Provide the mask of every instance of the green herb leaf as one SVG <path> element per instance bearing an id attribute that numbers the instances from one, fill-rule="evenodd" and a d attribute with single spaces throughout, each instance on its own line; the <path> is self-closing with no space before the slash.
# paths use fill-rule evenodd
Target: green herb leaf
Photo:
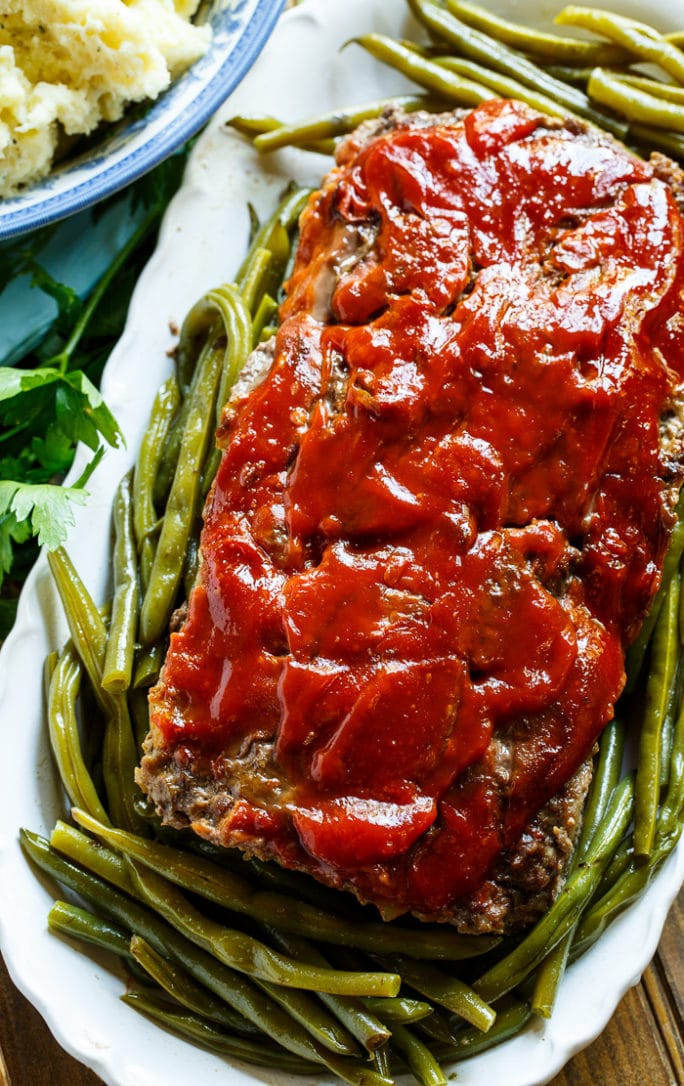
<path id="1" fill-rule="evenodd" d="M 99 433 L 112 447 L 122 443 L 123 436 L 116 420 L 105 403 L 101 393 L 82 371 L 63 373 L 58 369 L 47 367 L 29 371 L 0 366 L 0 401 L 4 401 L 49 385 L 56 385 L 55 400 L 56 419 L 60 429 L 75 443 L 81 440 L 93 449 L 97 449 Z"/>
<path id="2" fill-rule="evenodd" d="M 53 476 L 64 476 L 72 463 L 74 451 L 72 442 L 56 423 L 51 423 L 47 428 L 45 437 L 32 437 L 30 444 L 30 454 L 40 467 Z M 3 476 L 8 478 L 12 476 Z"/>
<path id="3" fill-rule="evenodd" d="M 18 521 L 15 513 L 7 512 L 0 516 L 0 575 L 4 575 L 10 572 L 13 562 L 13 544 L 21 544 L 29 538 L 31 533 L 29 525 Z"/>
<path id="4" fill-rule="evenodd" d="M 180 183 L 187 156 L 188 147 L 172 156 L 124 192 L 99 205 L 95 216 L 117 203 L 123 215 L 138 215 L 139 224 L 86 299 L 81 299 L 69 284 L 57 281 L 41 263 L 42 249 L 60 227 L 50 226 L 14 241 L 0 243 L 0 293 L 15 277 L 30 275 L 33 287 L 55 299 L 59 314 L 43 338 L 29 354 L 11 367 L 0 363 L 0 584 L 5 584 L 0 604 L 0 642 L 7 632 L 14 616 L 18 589 L 36 555 L 36 541 L 51 548 L 63 543 L 74 520 L 74 505 L 86 501 L 85 484 L 105 453 L 105 443 L 115 447 L 124 443 L 121 430 L 97 388 L 103 365 L 123 328 L 134 284 L 152 249 L 157 226 L 165 207 Z M 79 480 L 68 489 L 59 485 L 70 468 L 78 442 L 94 451 Z"/>
<path id="5" fill-rule="evenodd" d="M 59 282 L 43 267 L 35 262 L 29 264 L 32 274 L 31 285 L 39 287 L 43 292 L 54 298 L 58 307 L 57 328 L 68 328 L 76 322 L 83 307 L 83 303 L 75 290 L 69 286 Z"/>
<path id="6" fill-rule="evenodd" d="M 84 505 L 88 495 L 82 488 L 58 486 L 51 484 L 28 484 L 6 480 L 0 482 L 0 517 L 9 514 L 16 518 L 17 526 L 22 522 L 30 526 L 31 533 L 37 536 L 39 545 L 54 549 L 65 542 L 69 530 L 75 523 L 73 504 Z M 10 535 L 18 542 L 16 535 Z M 9 566 L 2 571 L 9 572 Z"/>

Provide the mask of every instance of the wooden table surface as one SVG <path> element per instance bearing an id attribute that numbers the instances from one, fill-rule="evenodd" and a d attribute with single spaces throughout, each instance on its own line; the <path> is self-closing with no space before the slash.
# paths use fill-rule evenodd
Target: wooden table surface
<path id="1" fill-rule="evenodd" d="M 577 1055 L 553 1081 L 552 1086 L 684 1086 L 684 894 L 683 890 L 669 917 L 658 952 L 639 985 L 627 993 L 606 1030 L 588 1049 Z M 4 1065 L 0 1054 L 0 1086 L 100 1086 L 100 1079 L 60 1049 L 37 1013 L 12 985 L 4 966 L 0 964 L 0 1049 L 4 1056 Z M 495 1082 L 486 1086 L 504 1086 Z"/>

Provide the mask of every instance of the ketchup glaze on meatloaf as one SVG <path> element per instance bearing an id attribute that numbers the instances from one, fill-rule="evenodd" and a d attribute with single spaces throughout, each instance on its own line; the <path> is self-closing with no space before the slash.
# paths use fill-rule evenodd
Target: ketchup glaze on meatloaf
<path id="1" fill-rule="evenodd" d="M 227 407 L 218 437 L 224 455 L 205 510 L 199 579 L 150 699 L 151 727 L 139 779 L 167 821 L 347 888 L 391 917 L 407 910 L 425 918 L 458 920 L 459 901 L 476 905 L 488 877 L 588 758 L 624 684 L 624 656 L 657 590 L 681 474 L 677 402 L 684 364 L 682 219 L 670 188 L 654 167 L 587 125 L 546 118 L 513 101 L 489 101 L 468 114 L 392 118 L 363 127 L 343 144 L 336 167 L 308 203 L 275 344 L 250 364 L 270 367 L 253 389 L 242 385 Z"/>

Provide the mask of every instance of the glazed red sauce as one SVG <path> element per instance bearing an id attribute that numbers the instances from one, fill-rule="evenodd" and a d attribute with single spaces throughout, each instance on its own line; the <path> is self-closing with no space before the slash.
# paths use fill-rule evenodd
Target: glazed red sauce
<path id="1" fill-rule="evenodd" d="M 398 128 L 359 148 L 352 142 L 302 218 L 300 250 L 282 310 L 273 368 L 259 387 L 227 413 L 219 437 L 225 453 L 205 513 L 202 580 L 191 596 L 188 619 L 172 640 L 161 684 L 152 694 L 153 726 L 183 758 L 210 758 L 219 777 L 224 758 L 260 736 L 274 739 L 275 758 L 270 784 L 237 782 L 220 833 L 226 843 L 258 841 L 284 862 L 304 866 L 379 902 L 429 915 L 479 887 L 499 854 L 589 754 L 624 684 L 623 658 L 657 587 L 672 518 L 664 492 L 675 468 L 659 455 L 658 422 L 682 373 L 682 221 L 669 191 L 646 164 L 613 145 L 575 137 L 514 102 L 487 102 L 458 123 L 437 129 Z M 331 275 L 331 261 L 357 227 L 371 222 L 377 232 L 362 260 Z"/>

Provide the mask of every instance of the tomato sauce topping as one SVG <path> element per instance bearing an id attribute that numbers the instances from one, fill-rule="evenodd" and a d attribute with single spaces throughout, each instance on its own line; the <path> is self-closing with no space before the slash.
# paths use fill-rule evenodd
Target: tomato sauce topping
<path id="1" fill-rule="evenodd" d="M 168 746 L 220 761 L 260 736 L 274 743 L 268 803 L 240 777 L 220 832 L 227 843 L 265 842 L 272 855 L 353 886 L 368 897 L 430 914 L 474 890 L 532 817 L 588 756 L 624 684 L 624 654 L 656 591 L 672 518 L 671 486 L 679 470 L 662 450 L 659 427 L 682 375 L 682 220 L 669 190 L 645 163 L 607 139 L 587 138 L 514 102 L 494 101 L 436 128 L 404 123 L 366 142 L 349 139 L 338 165 L 303 215 L 299 251 L 282 310 L 272 369 L 260 385 L 226 413 L 219 437 L 225 453 L 205 513 L 201 573 L 183 629 L 173 635 L 161 683 L 152 694 L 153 724 Z"/>

